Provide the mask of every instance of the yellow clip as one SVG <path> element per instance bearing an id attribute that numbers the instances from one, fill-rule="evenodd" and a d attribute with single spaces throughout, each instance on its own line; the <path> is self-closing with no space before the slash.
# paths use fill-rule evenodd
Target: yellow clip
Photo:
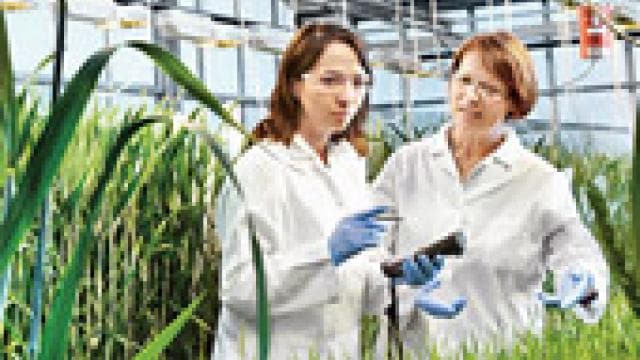
<path id="1" fill-rule="evenodd" d="M 1 1 L 0 4 L 0 10 L 14 11 L 21 10 L 25 10 L 30 9 L 34 7 L 34 3 L 27 1 Z"/>
<path id="2" fill-rule="evenodd" d="M 147 27 L 147 21 L 145 20 L 139 20 L 121 19 L 120 22 L 120 28 L 125 29 L 136 29 L 143 28 Z"/>

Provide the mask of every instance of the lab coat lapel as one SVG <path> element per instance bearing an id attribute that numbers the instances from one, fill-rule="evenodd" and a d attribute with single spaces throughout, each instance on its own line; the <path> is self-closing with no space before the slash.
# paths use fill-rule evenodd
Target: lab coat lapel
<path id="1" fill-rule="evenodd" d="M 524 150 L 512 128 L 507 131 L 507 137 L 504 143 L 493 153 L 483 160 L 485 168 L 479 176 L 467 190 L 466 201 L 472 201 L 485 196 L 498 189 L 523 172 L 527 170 L 527 163 L 523 162 L 521 156 Z"/>
<path id="2" fill-rule="evenodd" d="M 289 165 L 297 171 L 302 172 L 311 172 L 316 173 L 319 177 L 323 178 L 334 197 L 334 201 L 341 207 L 345 202 L 345 194 L 341 191 L 341 187 L 332 171 L 330 171 L 322 162 L 319 157 L 304 138 L 300 134 L 295 134 L 290 145 L 289 158 Z M 330 147 L 329 152 L 329 162 L 330 166 L 335 166 L 336 155 L 334 149 Z M 339 153 L 336 157 L 340 157 Z"/>
<path id="3" fill-rule="evenodd" d="M 437 134 L 431 138 L 432 143 L 430 147 L 432 160 L 435 168 L 442 173 L 437 175 L 443 176 L 450 181 L 457 181 L 459 184 L 459 175 L 454 162 L 446 140 L 446 131 L 451 125 L 448 123 L 443 125 Z"/>
<path id="4" fill-rule="evenodd" d="M 302 170 L 307 169 L 314 165 L 314 161 L 317 157 L 313 150 L 310 146 L 299 134 L 295 134 L 289 147 L 289 162 L 291 166 L 298 170 Z"/>

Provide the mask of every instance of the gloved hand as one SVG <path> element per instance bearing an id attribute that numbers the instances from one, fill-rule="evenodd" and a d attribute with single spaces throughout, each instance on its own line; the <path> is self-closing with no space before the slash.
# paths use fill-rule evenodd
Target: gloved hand
<path id="1" fill-rule="evenodd" d="M 432 263 L 426 255 L 420 255 L 417 261 L 414 261 L 413 257 L 408 257 L 403 260 L 402 267 L 402 277 L 398 278 L 392 278 L 393 285 L 405 284 L 414 285 L 423 285 L 434 279 L 442 268 L 444 264 L 444 257 L 440 256 L 437 256 Z"/>
<path id="2" fill-rule="evenodd" d="M 449 304 L 442 303 L 434 300 L 430 297 L 430 292 L 439 287 L 441 284 L 439 279 L 434 279 L 423 286 L 420 290 L 414 302 L 414 305 L 426 313 L 435 317 L 452 318 L 461 312 L 466 305 L 467 299 L 463 297 L 460 297 Z"/>
<path id="3" fill-rule="evenodd" d="M 331 263 L 335 266 L 339 265 L 350 257 L 356 254 L 365 248 L 370 247 L 377 246 L 380 240 L 380 235 L 387 230 L 385 226 L 376 221 L 375 216 L 383 213 L 388 210 L 388 206 L 378 206 L 371 209 L 343 218 L 337 225 L 329 239 L 329 248 Z"/>
<path id="4" fill-rule="evenodd" d="M 552 295 L 544 293 L 539 293 L 539 298 L 545 306 L 552 307 L 557 307 L 563 309 L 567 309 L 575 307 L 577 303 L 588 302 L 586 297 L 591 295 L 595 288 L 594 276 L 587 272 L 582 272 L 570 271 L 565 274 L 561 280 L 557 295 Z"/>

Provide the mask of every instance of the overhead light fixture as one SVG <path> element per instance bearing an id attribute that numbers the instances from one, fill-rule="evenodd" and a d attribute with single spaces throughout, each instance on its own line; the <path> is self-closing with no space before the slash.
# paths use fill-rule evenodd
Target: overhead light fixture
<path id="1" fill-rule="evenodd" d="M 120 6 L 112 0 L 67 0 L 67 6 L 69 19 L 73 20 L 89 22 L 101 29 L 136 29 L 148 27 L 148 22 L 149 10 L 145 8 L 142 4 L 133 4 Z M 55 4 L 55 0 L 51 0 L 52 5 Z"/>
<path id="2" fill-rule="evenodd" d="M 276 54 L 282 53 L 291 39 L 293 35 L 292 33 L 286 30 L 267 27 L 259 27 L 254 29 L 248 36 L 247 42 L 249 47 L 260 51 L 264 51 Z"/>
<path id="3" fill-rule="evenodd" d="M 225 39 L 219 39 L 199 38 L 191 39 L 194 44 L 199 47 L 206 47 L 229 48 L 233 48 L 237 47 L 241 45 L 241 41 L 237 40 Z"/>
<path id="4" fill-rule="evenodd" d="M 0 10 L 7 11 L 14 11 L 27 10 L 31 9 L 35 7 L 35 5 L 34 1 L 30 0 L 20 0 L 12 1 L 0 0 Z"/>
<path id="5" fill-rule="evenodd" d="M 97 27 L 104 29 L 116 28 L 116 5 L 110 0 L 67 0 L 67 8 L 68 18 L 72 20 L 92 23 Z M 51 7 L 56 8 L 56 0 L 51 0 Z"/>
<path id="6" fill-rule="evenodd" d="M 158 20 L 158 25 L 160 29 L 161 35 L 173 39 L 192 41 L 196 46 L 201 47 L 233 48 L 241 45 L 247 38 L 247 30 L 233 26 L 214 23 L 209 17 L 193 14 L 185 13 L 179 10 L 168 10 L 160 13 Z"/>
<path id="7" fill-rule="evenodd" d="M 446 65 L 435 64 L 426 70 L 423 63 L 420 60 L 409 54 L 403 56 L 395 51 L 384 49 L 386 50 L 374 50 L 369 53 L 370 63 L 371 66 L 377 68 L 383 68 L 388 71 L 410 77 L 427 78 L 446 79 L 447 75 L 447 70 Z"/>
<path id="8" fill-rule="evenodd" d="M 148 17 L 149 19 L 149 10 L 144 7 L 141 3 L 139 4 L 130 3 L 126 5 L 120 5 L 116 7 L 116 21 L 119 28 L 124 29 L 138 29 L 147 28 L 149 24 Z"/>

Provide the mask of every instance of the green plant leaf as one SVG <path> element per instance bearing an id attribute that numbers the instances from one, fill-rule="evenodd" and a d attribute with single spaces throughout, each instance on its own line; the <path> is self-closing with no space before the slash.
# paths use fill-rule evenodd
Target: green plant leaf
<path id="1" fill-rule="evenodd" d="M 26 149 L 33 132 L 35 128 L 35 124 L 38 119 L 38 112 L 39 102 L 36 100 L 29 109 L 25 117 L 18 140 L 13 156 L 10 160 L 10 164 L 16 164 L 24 153 Z"/>
<path id="2" fill-rule="evenodd" d="M 62 279 L 54 294 L 54 300 L 51 312 L 44 326 L 41 359 L 63 359 L 66 352 L 68 338 L 68 329 L 71 318 L 71 311 L 75 301 L 75 297 L 86 263 L 87 256 L 93 243 L 93 226 L 100 213 L 100 208 L 107 186 L 115 169 L 120 154 L 127 143 L 140 129 L 157 121 L 157 119 L 143 119 L 125 125 L 110 149 L 105 162 L 104 170 L 100 175 L 89 201 L 89 214 L 85 221 L 85 226 L 81 234 L 70 263 L 65 269 Z"/>
<path id="3" fill-rule="evenodd" d="M 3 163 L 9 159 L 14 150 L 16 133 L 15 100 L 14 81 L 11 59 L 10 47 L 5 20 L 4 11 L 0 10 L 0 128 L 2 131 L 2 148 L 0 152 L 3 152 Z M 0 267 L 3 270 L 5 265 Z"/>
<path id="4" fill-rule="evenodd" d="M 185 309 L 181 312 L 177 318 L 169 324 L 166 328 L 147 343 L 143 350 L 136 355 L 134 359 L 137 360 L 157 359 L 162 352 L 174 339 L 188 320 L 192 317 L 194 312 L 206 294 L 201 294 Z"/>
<path id="5" fill-rule="evenodd" d="M 44 128 L 29 157 L 24 173 L 18 178 L 17 187 L 17 193 L 7 217 L 0 226 L 0 269 L 5 268 L 31 225 L 34 217 L 57 173 L 67 148 L 76 129 L 81 115 L 102 70 L 115 48 L 107 48 L 96 53 L 86 61 L 68 85 L 66 90 L 58 102 L 54 105 Z"/>
<path id="6" fill-rule="evenodd" d="M 256 269 L 256 291 L 258 295 L 257 300 L 258 330 L 258 346 L 260 359 L 268 359 L 270 343 L 269 308 L 267 294 L 267 288 L 265 280 L 264 267 L 262 254 L 256 234 L 253 218 L 250 215 L 249 222 L 249 228 L 251 237 L 252 253 L 253 262 Z"/>
<path id="7" fill-rule="evenodd" d="M 0 107 L 12 105 L 15 97 L 13 72 L 11 60 L 10 47 L 5 20 L 4 11 L 0 10 Z"/>
<path id="8" fill-rule="evenodd" d="M 640 318 L 640 131 L 637 126 L 640 126 L 640 110 L 636 114 L 633 138 L 632 170 L 631 185 L 631 189 L 632 193 L 630 197 L 632 202 L 631 221 L 632 223 L 631 240 L 635 247 L 635 267 L 634 271 L 635 281 L 635 302 L 633 306 L 637 317 Z"/>
<path id="9" fill-rule="evenodd" d="M 237 130 L 241 133 L 246 136 L 247 134 L 246 130 L 236 122 L 228 112 L 224 109 L 216 98 L 209 92 L 204 84 L 199 79 L 195 77 L 187 67 L 174 56 L 157 45 L 140 41 L 130 41 L 126 44 L 144 53 L 148 56 L 167 74 L 177 83 L 186 89 L 190 95 L 201 102 L 218 115 L 223 121 Z"/>
<path id="10" fill-rule="evenodd" d="M 0 269 L 6 268 L 31 226 L 38 209 L 59 171 L 63 159 L 77 128 L 82 114 L 95 87 L 101 71 L 117 48 L 109 47 L 93 54 L 73 77 L 45 120 L 45 125 L 30 153 L 22 174 L 17 177 L 17 192 L 7 216 L 0 225 Z M 78 244 L 61 284 L 57 288 L 55 300 L 45 328 L 46 335 L 43 339 L 42 353 L 46 359 L 64 354 L 51 349 L 66 349 L 66 340 L 71 308 L 90 240 L 91 227 L 97 215 L 96 210 L 105 191 L 94 192 L 89 201 L 90 216 Z M 238 125 L 200 81 L 174 56 L 156 45 L 133 41 L 124 44 L 146 54 L 176 82 L 184 87 L 197 100 L 202 102 L 231 126 L 246 134 L 243 128 Z M 261 259 L 255 259 L 258 290 L 259 326 L 263 335 L 259 337 L 261 351 L 259 359 L 267 359 L 269 338 L 268 329 L 268 307 L 261 305 L 266 303 L 266 287 Z M 3 147 L 12 149 L 15 143 L 13 121 L 15 121 L 13 81 L 11 76 L 3 76 L 7 81 L 0 84 L 0 95 L 6 95 L 9 106 L 3 106 L 0 113 L 5 130 L 9 126 L 3 137 Z M 2 15 L 0 42 L 0 63 L 2 71 L 11 74 L 4 20 Z M 231 178 L 238 192 L 243 194 L 226 156 L 215 141 L 214 152 Z M 252 229 L 252 246 L 259 251 L 254 251 L 254 256 L 261 256 L 255 234 Z M 53 338 L 62 335 L 63 339 Z"/>

